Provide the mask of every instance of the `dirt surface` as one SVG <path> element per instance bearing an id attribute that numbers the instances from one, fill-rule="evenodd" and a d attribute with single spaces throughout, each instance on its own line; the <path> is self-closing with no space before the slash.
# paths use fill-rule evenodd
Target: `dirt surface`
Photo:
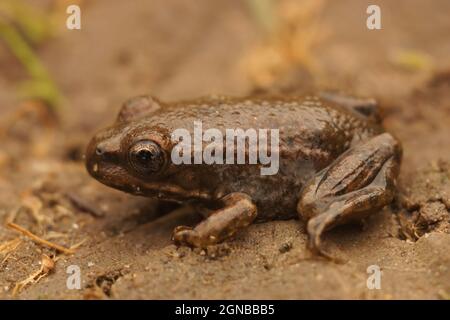
<path id="1" fill-rule="evenodd" d="M 382 10 L 382 30 L 369 31 L 365 26 L 367 1 L 325 1 L 313 20 L 320 24 L 322 39 L 308 49 L 309 60 L 298 59 L 271 81 L 258 81 L 258 70 L 253 76 L 246 66 L 246 57 L 258 54 L 259 46 L 267 39 L 244 1 L 217 0 L 213 1 L 138 0 L 130 1 L 99 0 L 82 2 L 82 30 L 63 32 L 35 49 L 66 98 L 61 122 L 52 121 L 36 102 L 22 103 L 14 88 L 26 75 L 15 58 L 0 41 L 0 140 L 0 299 L 87 299 L 91 298 L 148 299 L 200 298 L 287 299 L 450 299 L 450 289 L 450 38 L 449 1 L 377 1 Z M 345 226 L 327 233 L 324 239 L 327 250 L 347 261 L 343 265 L 312 257 L 305 248 L 306 235 L 303 222 L 296 220 L 256 224 L 229 242 L 201 251 L 175 247 L 169 239 L 174 226 L 197 223 L 200 217 L 184 208 L 163 215 L 156 201 L 127 195 L 101 185 L 88 176 L 83 165 L 82 152 L 95 130 L 112 122 L 124 100 L 136 94 L 151 93 L 168 101 L 214 93 L 242 95 L 258 90 L 296 92 L 307 88 L 329 88 L 377 98 L 383 107 L 386 128 L 403 142 L 404 156 L 397 198 L 393 204 L 366 221 L 363 226 Z M 5 226 L 11 221 L 44 239 L 68 248 L 76 245 L 74 254 L 66 255 L 32 241 Z M 366 285 L 367 267 L 378 264 L 382 272 L 381 290 L 369 290 Z M 68 290 L 66 269 L 72 265 L 81 267 L 81 290 Z M 30 276 L 33 280 L 21 288 L 16 285 Z"/>

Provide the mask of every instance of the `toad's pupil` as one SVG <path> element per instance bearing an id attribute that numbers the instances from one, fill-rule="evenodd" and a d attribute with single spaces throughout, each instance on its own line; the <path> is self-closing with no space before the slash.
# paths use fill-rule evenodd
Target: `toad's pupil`
<path id="1" fill-rule="evenodd" d="M 153 155 L 151 151 L 147 150 L 142 150 L 138 152 L 137 157 L 138 155 L 138 159 L 141 163 L 145 163 L 147 162 L 153 158 Z"/>

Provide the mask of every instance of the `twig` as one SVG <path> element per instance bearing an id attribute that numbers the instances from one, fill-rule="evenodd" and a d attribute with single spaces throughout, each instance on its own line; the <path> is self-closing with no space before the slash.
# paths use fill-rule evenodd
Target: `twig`
<path id="1" fill-rule="evenodd" d="M 54 268 L 55 266 L 55 262 L 59 259 L 57 258 L 51 258 L 48 256 L 44 254 L 45 255 L 42 255 L 41 265 L 40 269 L 33 273 L 27 278 L 17 283 L 16 284 L 13 290 L 12 295 L 13 297 L 17 295 L 23 288 L 30 284 L 34 284 L 38 282 L 44 277 L 48 275 Z"/>
<path id="2" fill-rule="evenodd" d="M 14 251 L 19 247 L 22 242 L 23 241 L 19 238 L 17 238 L 10 241 L 8 241 L 2 244 L 0 244 L 0 256 L 4 255 L 4 257 L 2 261 L 0 263 L 0 269 L 4 264 L 9 258 L 13 252 Z"/>
<path id="3" fill-rule="evenodd" d="M 73 249 L 69 249 L 59 245 L 53 243 L 39 237 L 32 233 L 28 230 L 14 223 L 10 222 L 6 224 L 6 226 L 18 232 L 31 239 L 37 243 L 44 245 L 57 250 L 68 255 L 76 253 Z"/>
<path id="4" fill-rule="evenodd" d="M 88 239 L 86 238 L 81 241 L 75 244 L 70 247 L 70 250 L 75 250 L 77 249 L 85 243 Z"/>

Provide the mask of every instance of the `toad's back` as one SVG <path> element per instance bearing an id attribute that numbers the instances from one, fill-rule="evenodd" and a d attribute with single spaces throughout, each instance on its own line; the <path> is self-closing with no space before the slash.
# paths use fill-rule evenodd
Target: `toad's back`
<path id="1" fill-rule="evenodd" d="M 244 192 L 252 196 L 259 208 L 258 219 L 288 218 L 294 215 L 299 191 L 306 181 L 315 173 L 328 165 L 349 147 L 382 131 L 381 127 L 372 119 L 356 111 L 319 98 L 315 96 L 303 96 L 305 97 L 236 99 L 227 97 L 211 97 L 165 105 L 145 121 L 152 125 L 160 125 L 170 130 L 184 128 L 193 133 L 194 121 L 201 121 L 203 130 L 214 128 L 220 130 L 225 138 L 225 129 L 279 129 L 280 155 L 279 172 L 275 175 L 261 175 L 258 167 L 247 165 L 224 166 L 220 165 L 210 165 L 205 176 L 205 168 L 201 166 L 191 168 L 193 175 L 205 177 L 205 187 L 216 190 L 217 196 L 234 192 Z"/>

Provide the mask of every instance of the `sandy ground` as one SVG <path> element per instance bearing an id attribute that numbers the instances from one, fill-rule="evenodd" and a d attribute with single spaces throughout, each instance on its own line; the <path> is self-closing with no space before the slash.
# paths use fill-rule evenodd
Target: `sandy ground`
<path id="1" fill-rule="evenodd" d="M 44 253 L 56 261 L 47 275 L 19 291 L 15 297 L 23 299 L 86 299 L 90 298 L 149 299 L 199 298 L 294 299 L 450 299 L 450 293 L 450 92 L 450 26 L 448 1 L 381 1 L 383 30 L 368 31 L 365 27 L 367 1 L 327 1 L 319 17 L 327 36 L 310 51 L 317 67 L 306 72 L 301 68 L 277 81 L 268 90 L 302 91 L 306 87 L 339 89 L 380 100 L 385 114 L 385 126 L 403 142 L 404 154 L 398 197 L 393 204 L 370 218 L 363 226 L 346 226 L 329 232 L 323 239 L 328 250 L 348 261 L 342 265 L 311 257 L 305 248 L 306 235 L 302 221 L 278 221 L 254 225 L 231 241 L 204 251 L 176 248 L 170 241 L 172 229 L 179 224 L 195 224 L 201 217 L 178 210 L 164 215 L 155 200 L 133 197 L 108 188 L 91 179 L 84 169 L 82 155 L 85 145 L 96 130 L 112 121 L 123 100 L 136 94 L 152 93 L 167 101 L 213 93 L 243 95 L 255 90 L 255 83 L 242 70 L 242 59 L 264 38 L 244 2 L 224 0 L 207 1 L 143 0 L 125 1 L 100 0 L 83 4 L 83 30 L 65 32 L 36 49 L 67 99 L 63 125 L 45 124 L 34 111 L 27 113 L 18 120 L 11 117 L 19 104 L 14 85 L 26 76 L 20 66 L 4 47 L 0 46 L 0 112 L 2 128 L 0 161 L 0 298 L 11 299 L 16 284 L 39 271 Z M 63 255 L 29 240 L 4 226 L 10 220 L 47 240 L 68 247 L 81 243 L 74 255 Z M 81 290 L 67 290 L 67 268 L 70 264 L 80 266 L 82 279 Z M 378 265 L 382 272 L 381 290 L 369 290 L 366 285 L 369 265 Z M 398 58 L 400 51 L 421 53 L 429 63 L 424 67 Z M 96 210 L 88 213 L 74 198 Z"/>

